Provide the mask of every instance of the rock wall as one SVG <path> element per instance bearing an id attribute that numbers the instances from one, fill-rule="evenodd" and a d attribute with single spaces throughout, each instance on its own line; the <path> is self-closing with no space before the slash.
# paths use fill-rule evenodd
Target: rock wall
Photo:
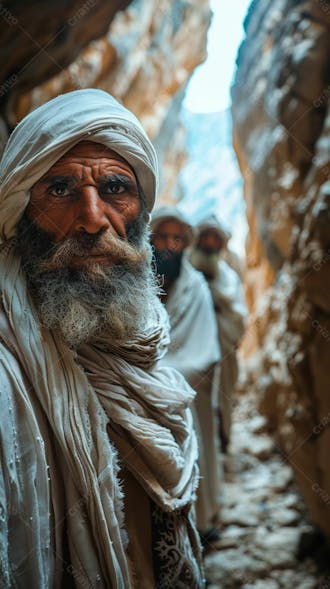
<path id="1" fill-rule="evenodd" d="M 1 115 L 7 123 L 15 124 L 15 106 L 17 98 L 41 83 L 60 72 L 72 62 L 89 42 L 106 34 L 110 23 L 117 12 L 129 4 L 131 0 L 113 0 L 109 2 L 103 2 L 99 0 L 51 0 L 46 3 L 42 0 L 34 0 L 27 3 L 22 0 L 10 1 L 6 0 L 0 4 L 0 51 L 2 59 L 0 77 L 0 111 Z"/>
<path id="2" fill-rule="evenodd" d="M 119 0 L 115 17 L 111 8 L 105 22 L 112 21 L 105 33 L 105 23 L 102 14 L 99 15 L 99 30 L 103 35 L 94 33 L 93 39 L 77 56 L 77 52 L 72 54 L 72 62 L 53 76 L 42 76 L 32 90 L 15 96 L 15 101 L 11 100 L 11 109 L 7 111 L 11 124 L 22 118 L 30 109 L 39 105 L 59 93 L 86 87 L 99 87 L 111 93 L 138 116 L 156 146 L 161 164 L 161 200 L 171 200 L 177 196 L 176 177 L 184 162 L 184 133 L 177 121 L 185 86 L 195 67 L 206 58 L 206 36 L 211 17 L 209 0 L 138 0 L 122 2 L 122 6 L 130 4 L 125 10 L 118 11 Z M 96 0 L 86 0 L 84 7 L 88 3 L 97 4 Z M 77 16 L 78 21 L 73 28 L 81 27 L 81 23 Z M 103 6 L 109 6 L 108 2 L 98 2 Z M 87 12 L 93 12 L 91 7 Z"/>
<path id="3" fill-rule="evenodd" d="M 244 351 L 248 355 L 249 377 L 258 391 L 261 409 L 276 435 L 283 459 L 291 464 L 313 519 L 326 534 L 330 535 L 330 471 L 329 467 L 330 427 L 329 363 L 330 359 L 330 210 L 330 114 L 330 0 L 254 0 L 245 23 L 246 37 L 239 51 L 237 76 L 232 91 L 233 100 L 234 144 L 244 179 L 249 222 L 251 234 L 247 246 L 247 285 L 248 301 L 252 313 Z"/>

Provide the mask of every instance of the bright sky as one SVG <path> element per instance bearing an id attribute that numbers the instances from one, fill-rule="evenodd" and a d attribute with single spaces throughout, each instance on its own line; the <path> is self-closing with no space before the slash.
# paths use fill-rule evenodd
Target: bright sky
<path id="1" fill-rule="evenodd" d="M 230 87 L 235 69 L 235 59 L 239 45 L 244 36 L 243 27 L 243 21 L 251 0 L 211 0 L 211 8 L 213 12 L 213 19 L 208 34 L 208 59 L 195 70 L 187 89 L 184 106 L 194 112 L 217 112 L 228 108 L 230 104 Z"/>

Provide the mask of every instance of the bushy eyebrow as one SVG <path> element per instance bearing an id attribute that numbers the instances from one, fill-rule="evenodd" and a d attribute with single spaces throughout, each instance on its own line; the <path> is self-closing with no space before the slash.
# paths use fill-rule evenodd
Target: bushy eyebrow
<path id="1" fill-rule="evenodd" d="M 77 178 L 73 176 L 48 176 L 41 178 L 40 181 L 45 184 L 50 185 L 58 183 L 73 183 L 77 181 Z"/>
<path id="2" fill-rule="evenodd" d="M 132 180 L 131 177 L 124 174 L 119 174 L 113 173 L 115 174 L 107 174 L 103 176 L 98 177 L 97 180 L 99 183 L 116 182 L 121 182 L 127 186 L 128 187 L 137 187 L 137 183 Z"/>
<path id="3" fill-rule="evenodd" d="M 136 183 L 132 180 L 130 176 L 123 174 L 118 174 L 115 173 L 103 175 L 97 178 L 97 183 L 102 184 L 109 182 L 121 182 L 127 186 L 132 188 L 136 187 Z M 58 175 L 54 176 L 46 176 L 40 179 L 40 182 L 49 186 L 50 185 L 58 183 L 65 183 L 72 184 L 77 183 L 81 181 L 81 179 L 75 176 L 67 175 Z"/>

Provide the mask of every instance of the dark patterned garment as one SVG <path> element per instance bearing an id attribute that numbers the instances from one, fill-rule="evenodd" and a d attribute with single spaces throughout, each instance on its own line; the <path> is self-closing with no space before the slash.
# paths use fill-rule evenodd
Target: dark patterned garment
<path id="1" fill-rule="evenodd" d="M 185 510 L 169 513 L 165 512 L 152 503 L 152 536 L 154 573 L 156 582 L 156 589 L 203 589 L 205 586 L 201 555 L 201 548 L 196 528 L 190 513 L 191 508 L 189 505 L 189 513 Z"/>

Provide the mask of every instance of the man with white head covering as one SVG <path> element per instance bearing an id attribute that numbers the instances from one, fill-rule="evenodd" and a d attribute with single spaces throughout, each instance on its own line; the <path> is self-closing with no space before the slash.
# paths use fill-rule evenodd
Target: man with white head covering
<path id="1" fill-rule="evenodd" d="M 199 545 L 190 511 L 197 488 L 197 447 L 189 406 L 195 394 L 178 372 L 158 365 L 168 343 L 167 318 L 158 298 L 150 263 L 151 257 L 146 221 L 154 202 L 157 185 L 157 163 L 154 149 L 137 119 L 106 92 L 94 89 L 71 92 L 54 99 L 27 115 L 10 137 L 1 160 L 0 223 L 0 274 L 1 292 L 0 315 L 0 361 L 1 403 L 0 434 L 0 586 L 39 589 L 63 588 L 146 589 L 177 587 L 202 588 Z"/>
<path id="2" fill-rule="evenodd" d="M 195 244 L 191 254 L 191 261 L 195 268 L 202 272 L 206 278 L 212 294 L 218 325 L 219 342 L 222 350 L 222 358 L 217 370 L 218 390 L 218 404 L 220 408 L 220 433 L 222 448 L 225 453 L 230 439 L 232 404 L 232 393 L 238 377 L 238 366 L 236 353 L 238 344 L 244 333 L 246 309 L 241 281 L 237 272 L 223 259 L 222 255 L 226 248 L 230 236 L 224 229 L 216 217 L 212 216 L 198 226 Z"/>
<path id="3" fill-rule="evenodd" d="M 213 394 L 214 371 L 220 357 L 216 322 L 211 295 L 204 277 L 192 267 L 185 254 L 186 248 L 191 244 L 193 237 L 192 229 L 184 214 L 174 207 L 165 206 L 154 211 L 151 222 L 151 240 L 154 250 L 156 273 L 160 277 L 163 291 L 162 299 L 170 318 L 170 343 L 167 353 L 162 360 L 162 364 L 174 367 L 182 373 L 197 393 L 194 405 L 194 417 L 199 440 L 199 462 L 201 478 L 197 496 L 197 525 L 204 542 L 216 539 L 217 532 L 215 527 L 218 521 L 220 484 L 219 477 L 218 451 Z"/>

